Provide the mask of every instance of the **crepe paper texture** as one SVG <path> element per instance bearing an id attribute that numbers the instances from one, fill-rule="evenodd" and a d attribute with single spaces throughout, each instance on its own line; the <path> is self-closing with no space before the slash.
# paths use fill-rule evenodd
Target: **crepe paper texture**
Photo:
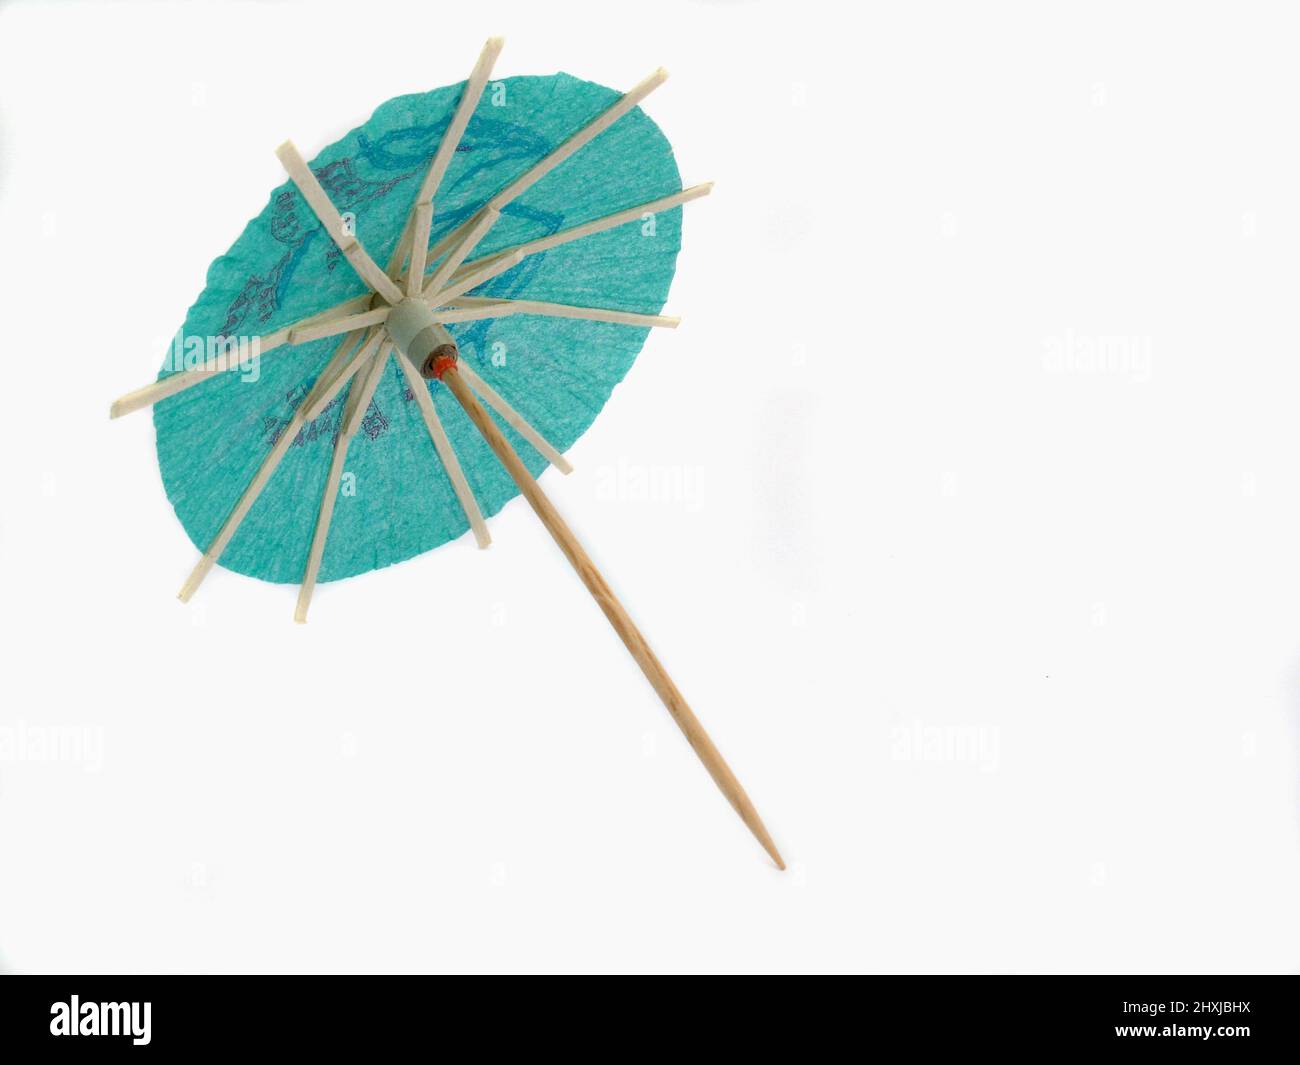
<path id="1" fill-rule="evenodd" d="M 266 352 L 251 373 L 228 371 L 154 405 L 157 451 L 165 491 L 191 541 L 204 551 L 342 339 L 337 336 Z M 321 581 L 341 579 L 403 561 L 461 536 L 469 527 L 394 355 L 390 357 L 357 437 L 352 441 L 319 575 Z M 589 427 L 645 343 L 647 327 L 519 314 L 448 325 L 465 361 L 562 452 Z M 291 183 L 284 183 L 225 255 L 210 265 L 205 288 L 187 314 L 180 337 L 254 338 L 368 292 Z M 620 92 L 564 74 L 494 80 L 478 104 L 436 196 L 432 242 L 464 222 L 502 189 L 616 101 Z M 355 218 L 355 232 L 376 262 L 386 263 L 399 239 L 414 197 L 464 87 L 460 84 L 386 101 L 364 124 L 320 152 L 310 164 L 338 210 Z M 638 106 L 509 204 L 470 260 L 681 190 L 680 176 L 667 139 Z M 666 300 L 680 246 L 681 206 L 534 254 L 471 293 L 657 314 Z M 300 582 L 348 389 L 303 429 L 220 558 L 222 567 L 278 583 Z M 443 384 L 425 383 L 486 518 L 519 492 Z M 535 477 L 547 463 L 511 429 L 498 422 Z M 159 377 L 176 372 L 170 358 Z"/>

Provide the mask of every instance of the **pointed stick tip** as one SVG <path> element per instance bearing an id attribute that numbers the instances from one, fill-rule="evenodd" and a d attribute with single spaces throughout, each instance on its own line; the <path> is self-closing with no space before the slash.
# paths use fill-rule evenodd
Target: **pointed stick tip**
<path id="1" fill-rule="evenodd" d="M 775 864 L 778 870 L 783 872 L 787 870 L 787 866 L 772 840 L 767 834 L 765 828 L 762 832 L 754 831 L 754 825 L 748 825 L 760 844 Z"/>
<path id="2" fill-rule="evenodd" d="M 118 400 L 111 403 L 109 415 L 110 420 L 115 419 L 123 415 L 126 411 L 122 409 L 122 400 Z"/>
<path id="3" fill-rule="evenodd" d="M 748 818 L 742 817 L 760 844 L 775 864 L 779 871 L 786 871 L 787 867 L 785 862 L 776 847 L 774 842 L 760 821 L 751 824 Z"/>

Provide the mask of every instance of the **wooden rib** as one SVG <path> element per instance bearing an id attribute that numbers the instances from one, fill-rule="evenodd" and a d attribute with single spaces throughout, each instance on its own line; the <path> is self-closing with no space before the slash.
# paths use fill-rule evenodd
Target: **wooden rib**
<path id="1" fill-rule="evenodd" d="M 475 321 L 498 316 L 508 316 L 509 311 L 493 312 L 491 307 L 505 307 L 503 301 L 487 301 L 484 305 L 440 307 L 432 311 L 432 316 L 435 322 L 443 323 L 452 322 Z"/>
<path id="2" fill-rule="evenodd" d="M 470 261 L 462 266 L 463 270 L 478 267 L 499 257 L 517 251 L 529 255 L 549 250 L 559 245 L 599 232 L 620 226 L 639 219 L 645 214 L 667 210 L 710 194 L 714 182 L 706 182 L 667 196 L 562 230 L 548 236 L 511 246 Z"/>
<path id="3" fill-rule="evenodd" d="M 292 141 L 286 141 L 275 151 L 297 188 L 328 234 L 361 278 L 389 304 L 394 305 L 402 299 L 402 293 L 391 279 L 366 252 L 355 234 L 346 233 L 341 215 Z"/>
<path id="4" fill-rule="evenodd" d="M 295 609 L 294 621 L 305 624 L 322 560 L 346 458 L 351 441 L 358 431 L 380 380 L 393 346 L 392 341 L 385 341 L 372 359 L 361 383 L 353 382 L 342 415 L 331 462 L 323 492 L 311 546 Z"/>
<path id="5" fill-rule="evenodd" d="M 457 363 L 460 372 L 476 393 L 500 414 L 502 418 L 518 432 L 539 453 L 564 474 L 572 473 L 572 466 L 558 450 L 546 440 L 468 365 L 466 359 L 460 358 Z"/>
<path id="6" fill-rule="evenodd" d="M 186 603 L 213 567 L 295 439 L 302 426 L 316 417 L 373 352 L 383 335 L 382 330 L 374 330 L 373 337 L 355 353 L 350 354 L 359 334 L 350 334 L 339 347 L 262 462 L 258 470 L 219 531 L 180 590 L 179 598 Z"/>
<path id="7" fill-rule="evenodd" d="M 116 418 L 160 401 L 196 385 L 229 368 L 230 364 L 229 354 L 221 354 L 195 368 L 176 373 L 119 397 L 110 407 L 110 418 Z M 289 342 L 290 333 L 296 329 L 367 306 L 372 297 L 366 294 L 300 320 L 266 335 L 255 338 L 259 344 L 259 357 Z"/>
<path id="8" fill-rule="evenodd" d="M 417 204 L 413 211 L 414 217 L 413 241 L 405 289 L 406 295 L 410 297 L 419 296 L 422 292 L 433 209 L 433 203 L 425 201 Z"/>
<path id="9" fill-rule="evenodd" d="M 431 200 L 435 195 L 470 119 L 479 102 L 496 60 L 504 44 L 504 38 L 494 37 L 486 42 L 468 79 L 452 118 L 446 129 L 415 199 L 415 206 Z M 414 206 L 387 266 L 388 275 L 398 277 L 404 261 L 413 248 Z M 424 239 L 427 253 L 428 233 Z"/>
<path id="10" fill-rule="evenodd" d="M 498 261 L 493 262 L 474 272 L 469 274 L 441 291 L 430 293 L 426 290 L 426 298 L 431 308 L 436 308 L 462 295 L 517 265 L 523 257 L 521 253 L 515 253 Z"/>
<path id="11" fill-rule="evenodd" d="M 491 209 L 485 211 L 465 237 L 444 259 L 423 289 L 426 298 L 438 293 L 461 265 L 468 255 L 500 217 L 499 212 Z"/>
<path id="12" fill-rule="evenodd" d="M 384 306 L 375 309 L 292 329 L 289 333 L 288 340 L 289 344 L 300 344 L 331 336 L 381 324 L 385 321 L 390 311 L 390 307 Z"/>
<path id="13" fill-rule="evenodd" d="M 617 102 L 589 123 L 491 199 L 488 206 L 498 210 L 516 198 L 636 106 L 668 77 L 667 71 L 661 67 L 624 94 Z"/>
<path id="14" fill-rule="evenodd" d="M 533 314 L 545 316 L 600 321 L 632 326 L 676 328 L 680 323 L 680 318 L 675 316 L 649 315 L 604 308 L 587 307 L 532 300 L 518 300 L 502 297 L 475 297 L 461 296 L 454 301 L 457 306 L 464 305 L 468 309 L 483 309 L 482 318 L 509 316 L 515 314 Z"/>
<path id="15" fill-rule="evenodd" d="M 361 427 L 371 401 L 382 377 L 389 356 L 395 347 L 391 339 L 386 339 L 373 359 L 364 377 L 358 398 L 345 413 L 342 429 L 350 436 L 355 436 Z M 349 402 L 354 397 L 350 391 Z"/>
<path id="16" fill-rule="evenodd" d="M 485 208 L 500 210 L 636 106 L 668 77 L 667 71 L 660 67 L 571 137 L 489 200 Z M 429 255 L 430 261 L 436 261 L 461 239 L 476 220 L 476 214 L 441 238 Z"/>
<path id="17" fill-rule="evenodd" d="M 314 589 L 339 487 L 350 439 L 340 433 L 336 440 L 330 467 L 323 492 L 312 542 L 294 613 L 294 621 L 301 624 L 305 623 Z"/>
<path id="18" fill-rule="evenodd" d="M 456 496 L 469 522 L 478 546 L 483 549 L 489 546 L 491 537 L 476 500 L 469 486 L 454 450 L 437 414 L 428 385 L 406 356 L 398 355 L 397 361 L 416 400 L 437 454 L 446 471 Z"/>

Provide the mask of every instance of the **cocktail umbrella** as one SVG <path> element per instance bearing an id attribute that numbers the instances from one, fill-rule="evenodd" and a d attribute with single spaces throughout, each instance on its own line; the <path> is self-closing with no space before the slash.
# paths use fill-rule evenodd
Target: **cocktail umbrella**
<path id="1" fill-rule="evenodd" d="M 534 479 L 549 464 L 570 472 L 562 453 L 584 432 L 630 367 L 651 327 L 675 327 L 678 319 L 661 316 L 680 245 L 681 204 L 709 193 L 710 184 L 683 189 L 668 141 L 637 105 L 667 78 L 659 69 L 625 94 L 565 75 L 488 80 L 503 41 L 492 39 L 465 83 L 387 101 L 362 125 L 307 163 L 291 142 L 277 150 L 290 177 L 224 256 L 215 261 L 156 381 L 114 402 L 113 417 L 153 404 L 160 469 L 169 499 L 202 556 L 179 594 L 187 602 L 216 562 L 250 577 L 301 584 L 295 618 L 305 622 L 315 585 L 399 562 L 472 531 L 480 547 L 490 543 L 485 521 L 517 493 L 525 497 L 596 600 L 727 799 L 781 869 L 785 865 L 750 800 L 636 626 Z"/>

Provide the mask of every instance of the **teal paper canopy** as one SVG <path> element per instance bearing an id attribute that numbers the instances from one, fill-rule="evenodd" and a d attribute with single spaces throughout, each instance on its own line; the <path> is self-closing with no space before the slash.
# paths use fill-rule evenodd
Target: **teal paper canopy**
<path id="1" fill-rule="evenodd" d="M 252 373 L 226 372 L 154 405 L 157 451 L 165 490 L 187 534 L 201 551 L 207 548 L 342 339 L 335 336 L 266 352 Z M 470 527 L 393 353 L 346 458 L 347 486 L 337 500 L 319 574 L 322 581 L 349 577 L 413 557 L 462 535 Z M 638 354 L 649 329 L 608 322 L 517 314 L 448 325 L 464 360 L 550 442 L 563 452 L 588 428 Z M 226 254 L 210 265 L 205 288 L 186 316 L 181 338 L 262 336 L 368 291 L 291 183 L 283 184 Z M 619 92 L 566 75 L 496 80 L 479 101 L 435 197 L 433 243 L 473 216 L 489 199 L 616 101 Z M 338 210 L 355 216 L 356 235 L 377 262 L 385 262 L 396 247 L 418 188 L 460 97 L 463 84 L 385 102 L 364 124 L 318 154 L 310 166 Z M 680 191 L 680 176 L 667 138 L 639 108 L 634 108 L 507 206 L 472 256 L 476 258 Z M 665 302 L 680 245 L 680 206 L 528 256 L 471 293 L 656 314 Z M 302 580 L 347 390 L 301 430 L 220 558 L 221 566 L 274 583 Z M 443 384 L 425 382 L 484 516 L 495 514 L 518 490 Z M 547 463 L 513 430 L 498 422 L 535 476 Z M 175 372 L 170 356 L 160 378 Z"/>

